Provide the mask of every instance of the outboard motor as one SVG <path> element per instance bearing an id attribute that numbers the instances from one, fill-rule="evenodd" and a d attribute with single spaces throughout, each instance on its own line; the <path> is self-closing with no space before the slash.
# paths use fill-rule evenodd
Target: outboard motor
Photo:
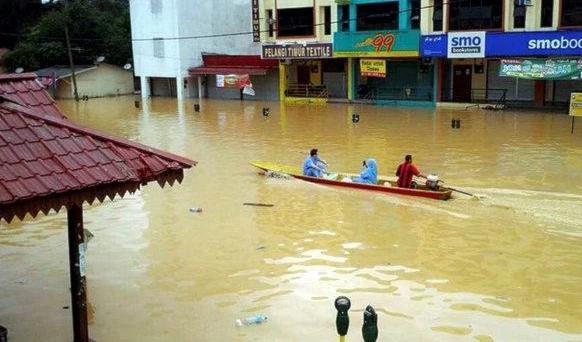
<path id="1" fill-rule="evenodd" d="M 429 174 L 427 177 L 427 179 L 425 185 L 430 189 L 434 191 L 438 190 L 439 188 L 438 182 L 439 182 L 438 176 L 433 174 Z"/>

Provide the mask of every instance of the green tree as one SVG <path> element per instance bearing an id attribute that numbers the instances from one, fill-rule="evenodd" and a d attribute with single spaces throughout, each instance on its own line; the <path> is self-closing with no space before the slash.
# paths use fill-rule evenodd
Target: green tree
<path id="1" fill-rule="evenodd" d="M 60 1 L 51 4 L 52 9 L 41 16 L 37 22 L 27 28 L 22 38 L 13 51 L 6 56 L 3 61 L 8 70 L 13 70 L 18 67 L 22 67 L 26 70 L 33 70 L 58 64 L 64 65 L 68 64 L 64 27 L 68 27 L 75 64 L 92 64 L 97 56 L 104 56 L 108 63 L 123 65 L 132 57 L 129 11 L 129 4 L 127 0 L 73 0 L 64 2 Z"/>

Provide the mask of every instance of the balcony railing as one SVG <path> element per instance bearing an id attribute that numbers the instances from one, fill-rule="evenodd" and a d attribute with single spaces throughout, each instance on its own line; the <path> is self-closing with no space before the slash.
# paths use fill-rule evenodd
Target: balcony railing
<path id="1" fill-rule="evenodd" d="M 297 84 L 289 84 L 285 92 L 286 96 L 293 97 L 319 98 L 328 98 L 329 94 L 326 86 L 324 85 Z"/>
<path id="2" fill-rule="evenodd" d="M 363 100 L 369 100 L 373 101 L 380 100 L 385 100 L 389 101 L 394 100 L 419 101 L 433 101 L 433 89 L 428 87 L 379 87 L 364 85 L 358 86 L 357 94 L 357 98 Z"/>

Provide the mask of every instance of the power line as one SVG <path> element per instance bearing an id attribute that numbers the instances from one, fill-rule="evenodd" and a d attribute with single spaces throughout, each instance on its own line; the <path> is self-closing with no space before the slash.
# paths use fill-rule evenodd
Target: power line
<path id="1" fill-rule="evenodd" d="M 178 37 L 160 38 L 166 40 L 182 40 L 199 39 L 216 38 L 247 35 L 251 35 L 255 32 L 251 31 L 243 31 L 237 32 L 220 34 L 216 34 L 192 36 Z M 360 18 L 352 18 L 345 20 L 339 20 L 327 22 L 302 25 L 297 25 L 286 28 L 286 29 L 293 28 L 305 28 L 321 26 L 328 24 L 335 24 L 362 20 L 361 16 Z M 399 10 L 396 14 L 411 12 L 424 9 L 439 7 L 456 3 L 468 2 L 470 0 L 453 0 L 455 1 L 443 2 L 443 4 L 435 5 L 422 6 L 417 8 L 412 8 L 405 10 Z M 152 41 L 155 39 L 161 39 L 159 38 L 139 38 L 133 39 L 131 40 L 135 42 L 140 41 Z M 267 33 L 271 31 L 271 29 L 264 30 L 260 30 L 259 33 Z M 272 32 L 278 32 L 278 29 L 273 29 Z M 261 21 L 267 18 L 260 18 Z M 364 18 L 372 17 L 370 15 Z"/>
<path id="2" fill-rule="evenodd" d="M 247 35 L 252 35 L 254 31 L 243 31 L 239 32 L 199 35 L 193 36 L 161 38 L 164 40 L 170 41 L 175 40 L 187 40 L 206 39 L 228 37 L 233 37 Z M 357 21 L 368 18 L 367 17 L 353 18 L 342 20 L 302 25 L 296 25 L 285 28 L 290 29 L 305 28 L 323 26 L 329 24 L 340 24 L 353 21 Z M 418 10 L 440 7 L 457 3 L 467 2 L 470 0 L 454 0 L 447 2 L 442 2 L 444 4 L 423 6 L 415 8 L 410 8 L 406 10 L 400 10 L 394 14 L 397 14 L 412 12 Z M 75 38 L 71 37 L 70 41 L 87 42 L 105 41 L 107 39 L 101 38 Z M 65 41 L 65 37 L 41 36 L 37 38 L 49 40 Z M 131 38 L 132 42 L 151 41 L 155 39 L 161 39 L 159 38 Z M 6 32 L 0 32 L 0 35 L 15 36 L 20 37 L 25 35 L 21 33 Z M 278 29 L 266 29 L 258 31 L 261 33 L 278 32 Z M 267 18 L 260 18 L 260 20 L 264 20 Z"/>

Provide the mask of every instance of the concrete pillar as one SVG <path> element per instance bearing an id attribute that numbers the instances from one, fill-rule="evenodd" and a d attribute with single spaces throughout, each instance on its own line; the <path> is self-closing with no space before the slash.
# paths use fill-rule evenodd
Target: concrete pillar
<path id="1" fill-rule="evenodd" d="M 353 100 L 355 99 L 354 92 L 355 85 L 354 76 L 354 62 L 353 64 L 354 59 L 352 58 L 348 58 L 347 73 L 347 87 L 348 91 L 347 92 L 348 100 Z"/>
<path id="2" fill-rule="evenodd" d="M 426 0 L 421 0 L 421 16 L 420 27 L 421 33 L 425 34 L 426 33 L 433 32 L 433 19 L 432 21 L 434 10 L 434 1 Z"/>
<path id="3" fill-rule="evenodd" d="M 149 98 L 151 94 L 150 84 L 149 80 L 150 81 L 149 77 L 141 76 L 140 79 L 141 89 L 141 93 L 142 99 L 147 99 Z"/>
<path id="4" fill-rule="evenodd" d="M 349 32 L 356 32 L 357 24 L 357 14 L 356 5 L 352 4 L 350 5 L 349 6 L 350 19 L 349 24 Z"/>
<path id="5" fill-rule="evenodd" d="M 449 1 L 443 1 L 443 21 L 442 28 L 443 32 L 448 32 L 449 28 L 449 16 L 450 10 Z"/>
<path id="6" fill-rule="evenodd" d="M 286 96 L 285 94 L 287 82 L 287 74 L 286 69 L 287 65 L 281 61 L 279 63 L 279 100 L 283 102 L 284 101 L 285 101 Z"/>
<path id="7" fill-rule="evenodd" d="M 198 75 L 197 77 L 198 85 L 198 96 L 199 102 L 202 98 L 203 91 L 202 86 L 202 75 Z"/>
<path id="8" fill-rule="evenodd" d="M 184 78 L 180 76 L 178 77 L 176 77 L 176 87 L 177 99 L 179 100 L 183 100 L 184 96 L 184 87 L 183 82 L 184 84 Z"/>
<path id="9" fill-rule="evenodd" d="M 399 2 L 400 7 L 399 10 L 399 30 L 404 31 L 409 30 L 411 21 L 410 19 L 411 15 L 410 8 L 410 0 L 404 0 Z"/>

